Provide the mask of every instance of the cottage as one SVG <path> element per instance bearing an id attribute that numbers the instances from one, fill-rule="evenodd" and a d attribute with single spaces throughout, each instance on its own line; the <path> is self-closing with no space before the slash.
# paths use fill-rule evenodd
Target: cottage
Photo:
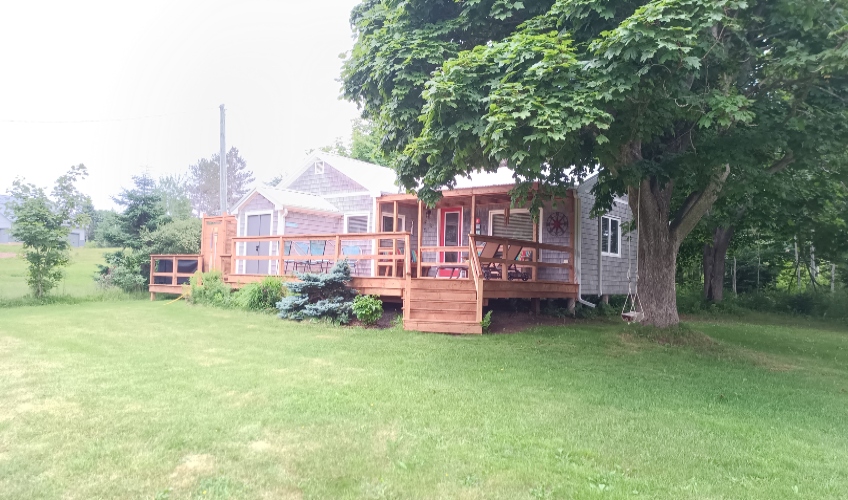
<path id="1" fill-rule="evenodd" d="M 547 201 L 535 219 L 527 207 L 513 206 L 509 197 L 511 173 L 503 170 L 493 174 L 482 173 L 459 181 L 454 189 L 444 191 L 441 200 L 433 207 L 426 207 L 412 194 L 398 192 L 393 170 L 323 152 L 309 156 L 293 174 L 274 187 L 259 187 L 246 194 L 226 215 L 204 219 L 203 250 L 195 262 L 204 270 L 221 268 L 226 280 L 234 286 L 260 279 L 266 275 L 292 276 L 296 271 L 324 271 L 342 257 L 351 262 L 355 289 L 404 303 L 404 324 L 407 329 L 459 333 L 479 333 L 483 308 L 491 298 L 563 299 L 573 302 L 583 295 L 627 294 L 628 274 L 636 248 L 635 233 L 624 233 L 632 218 L 626 199 L 617 199 L 612 210 L 600 217 L 592 217 L 594 178 L 569 191 L 563 198 Z M 177 291 L 177 285 L 188 280 L 188 256 L 151 256 L 151 293 Z"/>

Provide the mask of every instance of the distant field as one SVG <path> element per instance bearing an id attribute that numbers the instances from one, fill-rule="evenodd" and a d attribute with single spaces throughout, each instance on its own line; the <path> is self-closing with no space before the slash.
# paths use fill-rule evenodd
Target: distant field
<path id="1" fill-rule="evenodd" d="M 92 278 L 97 271 L 97 264 L 104 264 L 103 254 L 114 249 L 100 248 L 73 248 L 71 264 L 65 268 L 65 277 L 62 283 L 51 293 L 58 295 L 85 296 L 99 292 L 97 285 Z M 26 283 L 26 262 L 21 256 L 22 248 L 20 244 L 0 244 L 0 299 L 9 299 L 22 297 L 30 293 Z"/>

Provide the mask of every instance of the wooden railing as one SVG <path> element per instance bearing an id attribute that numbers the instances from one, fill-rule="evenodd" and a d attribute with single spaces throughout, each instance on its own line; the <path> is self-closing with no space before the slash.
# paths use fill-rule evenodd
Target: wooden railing
<path id="1" fill-rule="evenodd" d="M 158 254 L 150 256 L 150 285 L 181 285 L 187 283 L 190 278 L 198 271 L 202 271 L 201 266 L 201 255 L 179 255 L 171 254 L 167 255 Z"/>
<path id="2" fill-rule="evenodd" d="M 498 245 L 498 251 L 501 257 L 477 257 L 480 267 L 487 266 L 491 264 L 499 265 L 501 280 L 515 279 L 517 274 L 514 270 L 511 275 L 509 268 L 514 266 L 516 270 L 528 267 L 531 271 L 528 281 L 538 281 L 538 268 L 556 268 L 568 270 L 568 282 L 575 283 L 573 254 L 573 246 L 548 244 L 526 240 L 470 234 L 469 239 L 469 249 L 477 248 L 480 252 L 480 243 Z M 568 256 L 560 262 L 549 262 L 540 260 L 540 250 L 562 252 Z M 529 255 L 530 260 L 519 260 L 522 255 Z M 506 259 L 511 255 L 516 255 L 515 259 Z"/>
<path id="3" fill-rule="evenodd" d="M 482 319 L 483 297 L 483 275 L 482 266 L 480 262 L 477 248 L 473 236 L 475 235 L 469 235 L 469 246 L 468 246 L 470 274 L 474 280 L 476 295 L 476 318 Z"/>
<path id="4" fill-rule="evenodd" d="M 411 261 L 410 232 L 387 233 L 374 233 L 325 234 L 288 236 L 253 236 L 232 238 L 232 243 L 230 275 L 282 275 L 301 270 L 313 271 L 316 266 L 322 271 L 326 271 L 339 260 L 346 258 L 353 263 L 352 268 L 354 276 L 401 277 L 412 272 Z M 267 262 L 267 267 L 257 266 L 257 272 L 248 272 L 247 263 L 253 261 Z M 256 245 L 255 252 L 264 252 L 260 255 L 247 255 L 248 245 Z M 344 252 L 347 248 L 354 249 L 358 252 Z M 317 253 L 315 248 L 322 248 Z"/>

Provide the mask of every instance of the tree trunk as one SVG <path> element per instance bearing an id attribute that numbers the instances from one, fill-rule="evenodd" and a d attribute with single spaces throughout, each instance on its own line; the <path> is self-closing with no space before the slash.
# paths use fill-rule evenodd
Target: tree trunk
<path id="1" fill-rule="evenodd" d="M 638 200 L 634 189 L 629 198 L 634 213 L 638 212 L 639 223 L 638 244 L 639 248 L 638 263 L 638 287 L 640 303 L 645 316 L 644 323 L 659 327 L 673 326 L 680 323 L 676 305 L 676 292 L 675 271 L 679 244 L 670 232 L 667 194 L 655 188 L 651 189 L 647 181 L 642 183 L 641 206 L 637 206 Z"/>
<path id="2" fill-rule="evenodd" d="M 734 294 L 734 296 L 738 296 L 737 285 L 737 262 L 736 257 L 735 255 L 733 259 L 732 278 L 732 290 Z"/>
<path id="3" fill-rule="evenodd" d="M 720 226 L 715 228 L 713 234 L 712 243 L 705 244 L 703 256 L 704 278 L 704 296 L 705 300 L 713 302 L 721 302 L 723 299 L 723 289 L 726 266 L 725 267 L 727 249 L 732 238 L 734 230 L 733 227 L 724 227 Z"/>

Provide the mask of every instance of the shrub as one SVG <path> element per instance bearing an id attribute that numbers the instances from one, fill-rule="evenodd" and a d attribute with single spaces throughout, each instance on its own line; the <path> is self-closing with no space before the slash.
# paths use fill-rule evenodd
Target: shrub
<path id="1" fill-rule="evenodd" d="M 252 283 L 245 286 L 233 294 L 233 304 L 242 309 L 257 311 L 267 311 L 276 309 L 277 303 L 281 301 L 286 291 L 283 280 L 277 277 L 269 276 L 258 283 Z"/>
<path id="2" fill-rule="evenodd" d="M 232 303 L 232 296 L 230 286 L 224 282 L 221 272 L 217 271 L 213 271 L 206 273 L 196 273 L 190 280 L 190 295 L 186 300 L 194 304 L 209 305 L 219 307 L 229 307 Z"/>
<path id="3" fill-rule="evenodd" d="M 492 321 L 492 316 L 493 310 L 489 310 L 483 317 L 480 323 L 484 333 L 488 333 L 490 329 Z"/>
<path id="4" fill-rule="evenodd" d="M 298 274 L 299 282 L 288 282 L 286 286 L 290 294 L 278 303 L 279 316 L 285 319 L 302 320 L 307 318 L 326 319 L 343 324 L 349 322 L 356 291 L 347 287 L 347 283 L 350 279 L 350 270 L 347 260 L 343 260 L 336 263 L 330 273 L 322 274 L 314 274 L 310 273 Z"/>
<path id="5" fill-rule="evenodd" d="M 354 298 L 352 309 L 358 320 L 367 325 L 371 325 L 377 322 L 382 317 L 383 311 L 383 306 L 382 302 L 377 296 L 369 295 L 359 295 Z"/>
<path id="6" fill-rule="evenodd" d="M 145 254 L 195 254 L 200 253 L 202 224 L 200 219 L 194 218 L 171 221 L 162 225 L 151 231 L 143 231 L 140 236 L 142 241 Z"/>
<path id="7" fill-rule="evenodd" d="M 98 265 L 99 271 L 96 280 L 101 287 L 105 289 L 115 287 L 127 292 L 135 292 L 142 291 L 147 283 L 147 277 L 139 273 L 139 268 L 142 262 L 146 257 L 133 252 L 126 252 L 121 250 L 104 254 L 106 265 Z"/>

